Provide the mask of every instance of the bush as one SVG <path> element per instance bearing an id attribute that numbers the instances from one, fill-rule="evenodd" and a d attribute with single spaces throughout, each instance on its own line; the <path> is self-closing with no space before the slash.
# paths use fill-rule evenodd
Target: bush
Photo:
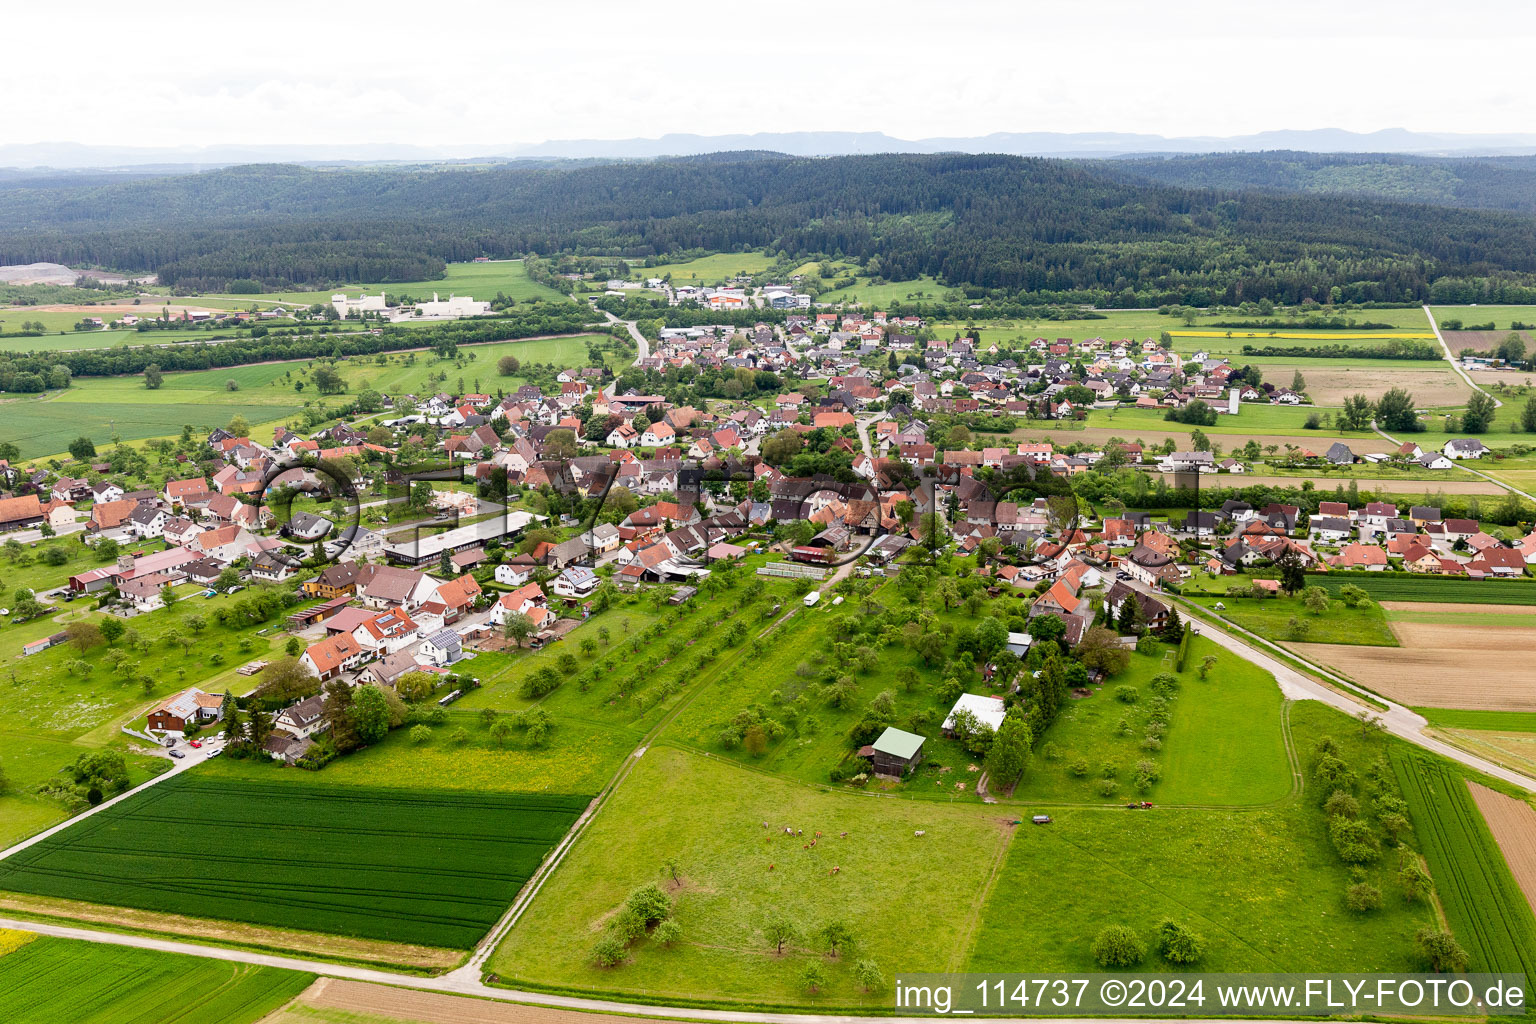
<path id="1" fill-rule="evenodd" d="M 1126 969 L 1140 964 L 1147 954 L 1145 945 L 1133 929 L 1124 925 L 1110 925 L 1100 931 L 1091 946 L 1091 953 L 1100 966 L 1109 969 Z"/>
<path id="2" fill-rule="evenodd" d="M 682 928 L 674 918 L 668 918 L 657 925 L 652 934 L 652 938 L 655 943 L 664 947 L 669 947 L 680 941 L 682 936 Z"/>
<path id="3" fill-rule="evenodd" d="M 1380 909 L 1383 905 L 1383 897 L 1381 891 L 1375 886 L 1365 882 L 1358 882 L 1348 886 L 1346 890 L 1346 906 L 1352 911 L 1358 913 L 1365 913 Z"/>
<path id="4" fill-rule="evenodd" d="M 1165 919 L 1158 927 L 1157 952 L 1171 964 L 1186 965 L 1197 963 L 1203 956 L 1203 939 L 1183 925 L 1170 919 Z"/>
<path id="5" fill-rule="evenodd" d="M 1072 762 L 1069 770 L 1073 776 L 1081 778 L 1085 777 L 1089 774 L 1090 766 L 1087 760 L 1082 758 L 1078 758 Z"/>
<path id="6" fill-rule="evenodd" d="M 1113 798 L 1117 791 L 1117 783 L 1112 779 L 1101 779 L 1097 784 L 1096 789 L 1100 796 L 1106 798 Z"/>
<path id="7" fill-rule="evenodd" d="M 1330 822 L 1328 829 L 1329 838 L 1341 860 L 1349 864 L 1361 864 L 1375 861 L 1380 856 L 1380 842 L 1367 823 L 1343 817 L 1334 817 Z"/>
<path id="8" fill-rule="evenodd" d="M 635 913 L 647 927 L 669 918 L 672 908 L 672 901 L 658 885 L 651 883 L 634 890 L 626 900 L 626 909 Z"/>
<path id="9" fill-rule="evenodd" d="M 1115 688 L 1114 695 L 1116 699 L 1125 704 L 1136 704 L 1139 698 L 1139 692 L 1135 687 L 1128 685 L 1120 685 Z"/>
<path id="10" fill-rule="evenodd" d="M 1359 817 L 1359 803 L 1353 795 L 1343 790 L 1336 790 L 1329 796 L 1324 805 L 1325 814 L 1330 818 L 1339 817 L 1354 819 Z"/>
<path id="11" fill-rule="evenodd" d="M 1436 972 L 1457 971 L 1465 968 L 1469 961 L 1469 956 L 1450 932 L 1424 928 L 1417 935 L 1421 953 L 1428 967 Z"/>
<path id="12" fill-rule="evenodd" d="M 592 958 L 597 966 L 607 968 L 616 967 L 627 958 L 627 948 L 624 942 L 618 937 L 614 935 L 608 935 L 598 941 L 592 949 Z"/>

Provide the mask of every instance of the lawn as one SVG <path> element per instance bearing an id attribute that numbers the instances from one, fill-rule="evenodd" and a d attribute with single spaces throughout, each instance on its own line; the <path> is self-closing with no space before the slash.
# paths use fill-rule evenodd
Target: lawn
<path id="1" fill-rule="evenodd" d="M 297 412 L 303 403 L 297 400 L 283 405 L 254 404 L 231 392 L 227 400 L 214 401 L 212 395 L 195 396 L 160 392 L 150 401 L 107 398 L 109 390 L 95 386 L 98 378 L 83 378 L 66 392 L 0 401 L 0 435 L 18 444 L 24 459 L 39 459 L 64 453 L 73 439 L 84 434 L 103 447 L 115 436 L 131 441 L 179 434 L 184 424 L 204 431 L 227 424 L 236 415 L 244 416 L 253 428 L 282 421 Z"/>
<path id="2" fill-rule="evenodd" d="M 1281 729 L 1282 697 L 1272 675 L 1200 638 L 1193 640 L 1184 673 L 1174 673 L 1171 658 L 1133 654 L 1131 667 L 1092 696 L 1070 701 L 1037 746 L 1034 761 L 1013 797 L 1024 802 L 1107 804 L 1096 789 L 1106 764 L 1115 765 L 1123 798 L 1148 796 L 1160 804 L 1241 805 L 1264 804 L 1283 799 L 1293 786 Z M 1180 688 L 1160 754 L 1143 750 L 1151 678 L 1164 671 L 1177 676 Z M 1133 792 L 1129 781 L 1135 764 L 1144 758 L 1160 762 L 1162 777 L 1147 794 Z M 1136 703 L 1123 703 L 1116 692 L 1124 685 L 1136 690 Z M 1200 679 L 1199 667 L 1207 654 L 1217 659 L 1205 679 Z M 1078 776 L 1072 766 L 1079 761 L 1088 763 L 1088 773 Z M 1122 736 L 1119 723 L 1129 726 Z"/>
<path id="3" fill-rule="evenodd" d="M 1501 305 L 1433 306 L 1431 311 L 1439 325 L 1448 319 L 1460 319 L 1465 327 L 1493 322 L 1496 330 L 1509 331 L 1513 322 L 1518 321 L 1528 324 L 1536 323 L 1536 306 Z"/>
<path id="4" fill-rule="evenodd" d="M 37 788 L 79 757 L 95 750 L 96 746 L 0 731 L 0 768 L 11 787 L 11 792 L 0 797 L 0 850 L 65 819 L 69 814 L 60 803 L 36 795 Z M 131 785 L 137 785 L 170 768 L 171 762 L 166 758 L 128 753 L 124 755 Z"/>
<path id="5" fill-rule="evenodd" d="M 233 780 L 191 773 L 163 782 L 0 863 L 0 889 L 170 913 L 459 949 L 469 948 L 489 929 L 590 799 L 582 796 L 445 792 Z"/>
<path id="6" fill-rule="evenodd" d="M 268 293 L 257 296 L 223 296 L 231 301 L 311 305 L 317 303 L 329 303 L 333 295 L 343 293 L 354 297 L 361 294 L 405 295 L 418 300 L 428 300 L 435 290 L 445 299 L 451 293 L 488 302 L 499 291 L 520 303 L 535 299 L 552 302 L 566 302 L 568 298 L 555 290 L 529 280 L 521 259 L 448 264 L 443 278 L 432 281 L 400 282 L 305 292 Z"/>
<path id="7" fill-rule="evenodd" d="M 1315 613 L 1307 609 L 1300 598 L 1283 595 L 1263 598 L 1238 598 L 1225 595 L 1204 595 L 1191 587 L 1185 589 L 1183 596 L 1209 611 L 1215 612 L 1261 637 L 1274 641 L 1304 640 L 1308 642 L 1393 647 L 1401 646 L 1389 624 L 1386 614 L 1375 601 L 1352 609 L 1337 599 L 1337 590 L 1361 574 L 1345 577 L 1341 574 L 1339 586 L 1328 588 L 1334 595 L 1326 612 Z M 1306 626 L 1300 634 L 1289 625 L 1293 618 Z M 1219 602 L 1225 605 L 1225 610 L 1217 612 L 1214 606 Z"/>
<path id="8" fill-rule="evenodd" d="M 785 1005 L 884 1006 L 889 995 L 863 995 L 849 976 L 853 957 L 875 959 L 888 978 L 902 970 L 954 970 L 960 968 L 995 860 L 1008 842 L 1006 827 L 975 809 L 820 791 L 712 758 L 661 745 L 648 749 L 487 964 L 503 983 L 514 986 L 631 994 L 653 999 Z M 609 970 L 592 966 L 590 951 L 633 888 L 661 882 L 672 896 L 683 939 L 670 949 L 641 939 L 623 965 Z M 855 933 L 858 953 L 830 960 L 820 951 L 814 933 L 827 921 L 845 922 Z M 780 956 L 762 932 L 769 916 L 788 917 L 801 933 Z M 799 975 L 811 960 L 824 964 L 829 981 L 822 995 L 807 997 Z M 677 863 L 679 884 L 662 870 L 669 860 Z M 804 833 L 786 837 L 786 826 Z"/>
<path id="9" fill-rule="evenodd" d="M 1420 707 L 1414 707 L 1414 711 L 1426 718 L 1431 726 L 1469 730 L 1484 730 L 1506 732 L 1536 733 L 1536 713 Z"/>
<path id="10" fill-rule="evenodd" d="M 39 936 L 17 950 L 0 957 L 0 1019 L 17 1024 L 253 1024 L 302 992 L 316 978 L 312 974 L 232 963 L 198 957 Z"/>

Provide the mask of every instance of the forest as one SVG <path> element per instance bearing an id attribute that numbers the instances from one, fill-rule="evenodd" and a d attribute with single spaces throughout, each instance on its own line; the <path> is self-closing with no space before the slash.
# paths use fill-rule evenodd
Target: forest
<path id="1" fill-rule="evenodd" d="M 1286 193 L 1270 188 L 1196 188 L 1139 180 L 1110 165 L 987 155 L 880 155 L 811 159 L 733 153 L 723 156 L 595 165 L 332 169 L 262 165 L 110 183 L 66 177 L 15 180 L 0 189 L 0 263 L 56 262 L 159 273 L 162 283 L 185 292 L 222 289 L 232 280 L 251 278 L 269 289 L 430 279 L 449 261 L 537 254 L 650 256 L 688 252 L 747 250 L 848 259 L 881 278 L 900 282 L 928 275 L 977 299 L 1152 307 L 1176 301 L 1198 306 L 1265 299 L 1277 302 L 1426 302 L 1440 278 L 1469 283 L 1492 301 L 1536 300 L 1536 218 L 1522 213 L 1402 202 L 1353 195 Z"/>

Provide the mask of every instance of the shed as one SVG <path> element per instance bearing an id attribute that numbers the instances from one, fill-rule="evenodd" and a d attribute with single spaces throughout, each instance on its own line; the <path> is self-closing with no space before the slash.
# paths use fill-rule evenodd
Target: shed
<path id="1" fill-rule="evenodd" d="M 876 774 L 899 777 L 922 762 L 924 737 L 888 726 L 871 746 L 873 766 Z"/>

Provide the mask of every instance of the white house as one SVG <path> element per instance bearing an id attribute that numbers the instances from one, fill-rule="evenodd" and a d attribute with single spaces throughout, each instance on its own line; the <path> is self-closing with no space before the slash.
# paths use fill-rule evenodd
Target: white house
<path id="1" fill-rule="evenodd" d="M 462 643 L 459 634 L 451 629 L 442 629 L 423 640 L 417 651 L 418 655 L 439 666 L 451 664 L 462 658 Z"/>
<path id="2" fill-rule="evenodd" d="M 1004 721 L 1006 711 L 1002 697 L 998 696 L 963 693 L 957 701 L 942 725 L 942 730 L 947 734 L 952 732 L 955 726 L 957 713 L 961 711 L 969 711 L 979 724 L 990 726 L 995 732 Z"/>
<path id="3" fill-rule="evenodd" d="M 1479 459 L 1490 450 L 1482 441 L 1474 438 L 1464 438 L 1448 440 L 1442 450 L 1449 459 Z"/>
<path id="4" fill-rule="evenodd" d="M 316 694 L 278 712 L 273 723 L 276 728 L 281 729 L 300 739 L 307 738 L 326 729 L 322 713 L 324 699 L 323 695 Z"/>
<path id="5" fill-rule="evenodd" d="M 598 588 L 602 580 L 591 569 L 579 566 L 571 566 L 562 571 L 552 583 L 551 589 L 559 596 L 575 599 L 582 599 L 591 596 Z"/>

